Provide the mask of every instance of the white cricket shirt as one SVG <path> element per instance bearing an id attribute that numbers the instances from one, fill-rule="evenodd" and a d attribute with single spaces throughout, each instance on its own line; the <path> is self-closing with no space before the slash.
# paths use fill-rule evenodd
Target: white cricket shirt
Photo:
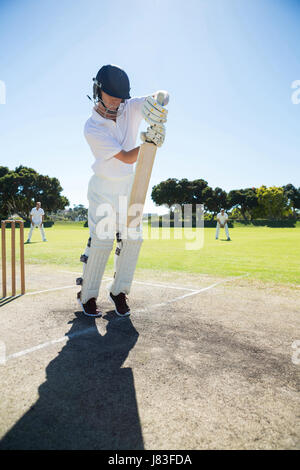
<path id="1" fill-rule="evenodd" d="M 44 210 L 41 208 L 40 207 L 37 211 L 36 207 L 35 207 L 31 210 L 30 215 L 32 215 L 32 221 L 35 225 L 38 224 L 42 223 L 42 217 L 44 214 Z"/>
<path id="2" fill-rule="evenodd" d="M 122 150 L 129 151 L 136 147 L 137 134 L 143 117 L 141 112 L 143 103 L 146 97 L 127 99 L 124 104 L 124 109 L 121 115 L 117 117 L 116 122 L 102 117 L 93 108 L 92 115 L 87 121 L 84 128 L 84 134 L 87 141 L 95 158 L 95 162 L 92 166 L 94 173 L 99 176 L 103 176 L 111 178 L 117 178 L 127 176 L 133 173 L 133 164 L 127 164 L 113 157 Z"/>
<path id="3" fill-rule="evenodd" d="M 227 213 L 224 212 L 223 216 L 221 213 L 221 212 L 217 214 L 217 219 L 219 219 L 219 220 L 222 225 L 226 223 L 228 221 L 228 217 Z"/>

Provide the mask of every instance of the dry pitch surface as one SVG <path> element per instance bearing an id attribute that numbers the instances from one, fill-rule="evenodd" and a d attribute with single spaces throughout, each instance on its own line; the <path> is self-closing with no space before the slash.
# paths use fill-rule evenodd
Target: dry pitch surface
<path id="1" fill-rule="evenodd" d="M 300 289 L 251 282 L 245 277 L 224 279 L 207 276 L 141 271 L 137 272 L 130 297 L 131 318 L 121 319 L 114 314 L 106 297 L 105 282 L 101 288 L 99 304 L 103 310 L 104 318 L 91 319 L 81 314 L 74 299 L 78 288 L 73 284 L 76 274 L 27 265 L 28 294 L 0 306 L 0 342 L 1 350 L 0 379 L 0 449 L 296 449 L 300 449 L 300 358 L 292 348 L 293 341 L 300 340 Z"/>

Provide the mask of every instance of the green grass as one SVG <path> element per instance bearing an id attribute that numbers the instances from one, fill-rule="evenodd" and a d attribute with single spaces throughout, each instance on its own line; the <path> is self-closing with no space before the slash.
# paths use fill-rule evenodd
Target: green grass
<path id="1" fill-rule="evenodd" d="M 241 226 L 230 230 L 231 242 L 227 242 L 224 231 L 220 230 L 220 239 L 215 241 L 215 228 L 206 228 L 204 232 L 204 247 L 199 250 L 185 250 L 187 239 L 178 240 L 174 239 L 174 233 L 179 235 L 179 229 L 170 229 L 171 240 L 161 239 L 168 234 L 166 229 L 152 229 L 152 235 L 160 239 L 150 238 L 145 232 L 144 241 L 138 263 L 139 268 L 167 271 L 180 271 L 194 273 L 202 273 L 219 276 L 237 276 L 245 273 L 249 273 L 249 278 L 280 283 L 300 284 L 300 227 L 292 228 L 245 227 Z M 47 243 L 42 243 L 38 229 L 34 231 L 31 244 L 25 246 L 25 255 L 26 263 L 35 263 L 52 264 L 81 271 L 80 255 L 84 250 L 89 234 L 88 229 L 81 223 L 57 223 L 51 228 L 46 229 Z M 113 254 L 109 260 L 108 268 L 113 268 Z M 29 231 L 25 230 L 25 238 Z"/>

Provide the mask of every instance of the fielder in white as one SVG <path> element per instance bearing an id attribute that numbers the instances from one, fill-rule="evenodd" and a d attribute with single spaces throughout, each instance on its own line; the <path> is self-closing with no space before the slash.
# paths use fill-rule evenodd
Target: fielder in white
<path id="1" fill-rule="evenodd" d="M 35 227 L 39 227 L 43 242 L 47 242 L 46 238 L 43 224 L 44 220 L 44 211 L 41 207 L 41 202 L 37 202 L 35 207 L 31 210 L 30 215 L 31 226 L 29 231 L 28 238 L 26 243 L 30 243 L 33 231 Z"/>
<path id="2" fill-rule="evenodd" d="M 75 280 L 78 285 L 82 285 L 81 290 L 77 295 L 77 299 L 84 313 L 89 316 L 97 317 L 102 315 L 96 304 L 102 278 L 116 236 L 116 248 L 114 262 L 114 279 L 109 288 L 109 300 L 113 303 L 116 313 L 120 316 L 127 316 L 131 313 L 125 297 L 129 294 L 139 253 L 143 239 L 141 226 L 131 235 L 126 226 L 127 215 L 127 207 L 134 176 L 134 165 L 138 156 L 139 148 L 136 144 L 137 133 L 143 117 L 150 123 L 147 132 L 141 133 L 141 139 L 149 141 L 161 147 L 165 137 L 166 109 L 155 102 L 155 95 L 136 98 L 130 98 L 130 84 L 127 74 L 116 65 L 104 65 L 93 80 L 93 100 L 95 105 L 92 111 L 92 115 L 85 124 L 84 135 L 95 158 L 92 168 L 94 173 L 89 182 L 88 191 L 89 208 L 88 213 L 89 239 L 85 250 L 80 259 L 83 263 L 83 276 Z M 106 222 L 108 211 L 115 217 L 115 225 L 112 230 Z"/>
<path id="3" fill-rule="evenodd" d="M 216 238 L 218 240 L 220 228 L 224 228 L 227 239 L 227 241 L 230 241 L 231 240 L 229 235 L 228 224 L 228 214 L 224 211 L 223 207 L 220 212 L 220 213 L 217 214 L 216 236 Z"/>

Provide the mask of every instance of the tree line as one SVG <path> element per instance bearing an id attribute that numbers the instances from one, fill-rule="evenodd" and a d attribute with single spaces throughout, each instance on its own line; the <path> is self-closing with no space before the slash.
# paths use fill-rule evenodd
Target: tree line
<path id="1" fill-rule="evenodd" d="M 1 219 L 5 219 L 10 216 L 16 213 L 25 220 L 29 220 L 29 214 L 31 210 L 35 205 L 37 201 L 40 201 L 45 212 L 56 211 L 64 208 L 69 205 L 69 201 L 65 196 L 61 195 L 62 188 L 58 179 L 43 175 L 31 168 L 20 165 L 14 170 L 9 170 L 9 168 L 4 166 L 0 166 L 0 215 Z"/>
<path id="2" fill-rule="evenodd" d="M 278 220 L 289 217 L 294 218 L 299 217 L 300 201 L 300 189 L 290 184 L 283 186 L 276 186 L 266 187 L 266 186 L 238 189 L 234 189 L 228 192 L 219 187 L 214 188 L 210 187 L 204 179 L 189 180 L 185 178 L 180 180 L 175 178 L 170 178 L 161 182 L 153 187 L 151 195 L 153 202 L 158 206 L 164 206 L 169 208 L 171 215 L 174 211 L 174 208 L 180 206 L 182 211 L 185 204 L 191 204 L 193 209 L 193 213 L 195 213 L 197 204 L 202 204 L 207 218 L 213 219 L 221 208 L 231 212 L 231 216 L 237 219 L 251 220 L 267 218 L 268 219 Z"/>
<path id="3" fill-rule="evenodd" d="M 152 187 L 151 197 L 156 205 L 168 207 L 172 215 L 174 208 L 179 205 L 183 211 L 184 204 L 192 204 L 193 213 L 196 213 L 196 204 L 202 204 L 207 218 L 213 219 L 222 206 L 225 210 L 231 211 L 231 217 L 251 220 L 265 218 L 269 219 L 298 218 L 300 213 L 300 189 L 290 184 L 278 187 L 274 186 L 270 187 L 263 186 L 256 188 L 235 189 L 228 192 L 219 187 L 212 189 L 204 179 L 193 180 L 170 178 Z M 61 194 L 63 189 L 58 179 L 39 174 L 36 170 L 21 165 L 12 170 L 4 166 L 0 166 L 0 218 L 4 219 L 16 213 L 25 220 L 29 220 L 30 211 L 37 201 L 41 201 L 43 207 L 47 215 L 56 215 L 65 219 L 74 220 L 84 220 L 87 216 L 87 209 L 81 204 L 65 210 L 70 204 L 67 198 Z"/>

